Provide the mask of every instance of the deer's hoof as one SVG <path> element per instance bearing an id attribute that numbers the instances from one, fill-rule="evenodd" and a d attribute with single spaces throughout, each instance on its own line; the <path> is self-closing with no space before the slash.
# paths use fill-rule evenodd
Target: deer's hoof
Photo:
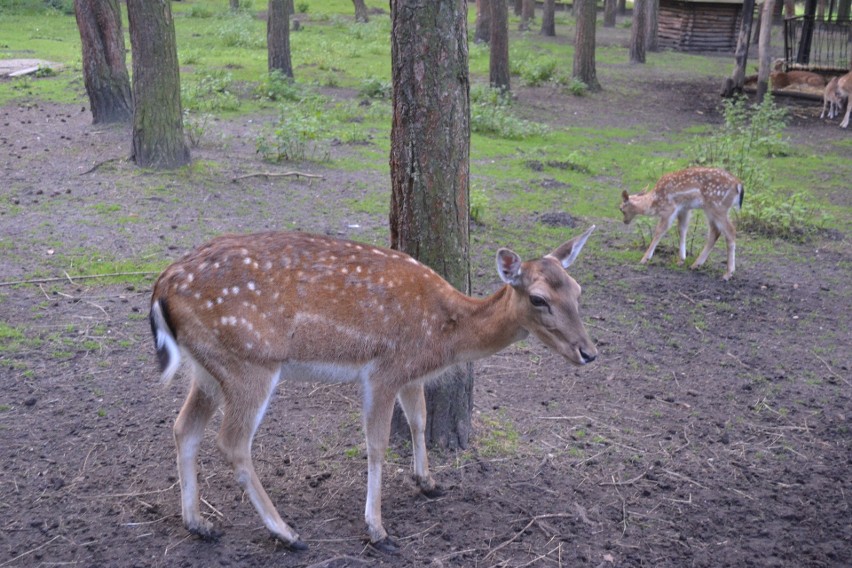
<path id="1" fill-rule="evenodd" d="M 203 540 L 213 542 L 218 541 L 223 534 L 222 531 L 214 530 L 212 524 L 205 522 L 195 524 L 187 525 L 187 531 Z"/>
<path id="2" fill-rule="evenodd" d="M 285 543 L 288 548 L 294 552 L 302 552 L 308 550 L 308 545 L 302 541 L 297 539 L 297 540 L 290 542 Z"/>
<path id="3" fill-rule="evenodd" d="M 395 555 L 399 553 L 399 547 L 394 540 L 387 536 L 378 541 L 369 543 L 370 548 L 384 555 Z"/>

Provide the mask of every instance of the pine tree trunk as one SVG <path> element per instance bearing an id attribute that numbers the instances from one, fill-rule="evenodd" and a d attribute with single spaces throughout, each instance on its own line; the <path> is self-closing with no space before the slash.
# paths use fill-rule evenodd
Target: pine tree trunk
<path id="1" fill-rule="evenodd" d="M 744 85 L 751 29 L 753 22 L 754 8 L 755 0 L 744 0 L 741 26 L 738 35 L 737 44 L 735 54 L 735 68 L 731 77 L 725 81 L 722 92 L 722 96 L 726 97 L 730 97 L 737 93 L 741 93 Z"/>
<path id="2" fill-rule="evenodd" d="M 530 29 L 530 25 L 534 18 L 535 0 L 523 0 L 522 5 L 521 20 L 518 28 L 522 31 L 526 31 Z"/>
<path id="3" fill-rule="evenodd" d="M 268 65 L 268 72 L 278 71 L 285 76 L 291 78 L 293 77 L 293 70 L 291 60 L 289 33 L 289 2 L 285 0 L 269 0 L 268 5 L 267 33 Z"/>
<path id="4" fill-rule="evenodd" d="M 510 88 L 510 75 L 508 41 L 508 8 L 504 0 L 483 0 L 491 3 L 491 25 L 489 74 L 490 86 L 508 92 Z"/>
<path id="5" fill-rule="evenodd" d="M 626 15 L 626 0 L 617 0 L 617 10 L 616 10 L 618 15 L 622 16 Z"/>
<path id="6" fill-rule="evenodd" d="M 610 28 L 615 27 L 616 23 L 616 16 L 617 0 L 604 0 L 604 14 L 603 27 Z"/>
<path id="7" fill-rule="evenodd" d="M 575 47 L 572 76 L 576 79 L 585 83 L 590 91 L 600 91 L 600 85 L 596 77 L 595 48 L 596 0 L 575 0 L 575 16 L 576 22 Z"/>
<path id="8" fill-rule="evenodd" d="M 119 5 L 117 0 L 75 0 L 74 5 L 77 22 L 81 36 L 84 82 L 89 99 L 94 123 L 131 122 L 133 111 L 130 79 L 126 65 L 126 52 Z"/>
<path id="9" fill-rule="evenodd" d="M 758 103 L 762 103 L 768 90 L 768 84 L 770 73 L 771 61 L 770 44 L 773 13 L 775 6 L 775 0 L 764 0 L 764 4 L 761 19 L 761 28 L 759 38 L 759 65 L 756 98 Z"/>
<path id="10" fill-rule="evenodd" d="M 658 51 L 658 42 L 657 38 L 658 30 L 658 20 L 659 0 L 646 0 L 646 9 L 647 13 L 646 18 L 646 38 L 645 43 L 647 51 L 654 52 Z"/>
<path id="11" fill-rule="evenodd" d="M 635 64 L 645 64 L 645 53 L 646 25 L 646 0 L 635 0 L 633 10 L 633 17 L 631 29 L 631 36 L 629 52 L 630 63 Z"/>
<path id="12" fill-rule="evenodd" d="M 139 167 L 174 168 L 190 163 L 190 153 L 183 136 L 179 70 L 174 27 L 169 0 L 127 0 L 127 5 L 133 65 L 132 83 L 134 106 L 132 136 L 132 158 Z"/>
<path id="13" fill-rule="evenodd" d="M 434 269 L 458 289 L 466 293 L 470 292 L 469 245 L 469 169 L 470 123 L 467 33 L 467 6 L 465 0 L 391 0 L 392 35 L 393 114 L 390 162 L 392 190 L 390 213 L 391 247 L 407 253 Z M 453 368 L 427 387 L 427 444 L 450 448 L 467 447 L 471 430 L 473 376 L 471 364 Z M 408 427 L 397 408 L 393 429 L 396 434 L 408 435 Z"/>
<path id="14" fill-rule="evenodd" d="M 365 23 L 369 22 L 368 12 L 364 0 L 353 0 L 355 11 L 355 21 L 361 23 Z"/>
<path id="15" fill-rule="evenodd" d="M 491 17 L 491 8 L 492 0 L 476 0 L 476 19 L 474 39 L 475 43 L 490 43 Z"/>
<path id="16" fill-rule="evenodd" d="M 545 0 L 543 10 L 541 32 L 542 35 L 552 37 L 556 36 L 555 29 L 555 0 Z"/>

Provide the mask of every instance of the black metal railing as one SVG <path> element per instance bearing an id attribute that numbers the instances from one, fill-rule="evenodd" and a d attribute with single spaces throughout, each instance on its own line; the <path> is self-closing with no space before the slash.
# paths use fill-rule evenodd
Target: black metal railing
<path id="1" fill-rule="evenodd" d="M 844 72 L 850 70 L 850 62 L 852 62 L 852 22 L 848 21 L 839 22 L 818 20 L 807 16 L 784 19 L 784 37 L 785 63 L 787 69 L 804 69 L 820 71 Z"/>

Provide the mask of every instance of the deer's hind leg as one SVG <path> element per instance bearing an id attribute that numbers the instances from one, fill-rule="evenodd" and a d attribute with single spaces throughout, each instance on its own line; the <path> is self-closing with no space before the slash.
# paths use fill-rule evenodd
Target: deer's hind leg
<path id="1" fill-rule="evenodd" d="M 254 435 L 263 417 L 280 377 L 280 368 L 267 367 L 243 363 L 231 365 L 227 372 L 229 380 L 221 382 L 224 397 L 224 415 L 217 441 L 219 449 L 233 468 L 237 481 L 261 517 L 266 527 L 274 536 L 288 545 L 291 549 L 300 550 L 307 548 L 298 535 L 280 516 L 256 474 L 251 455 L 251 447 Z"/>
<path id="2" fill-rule="evenodd" d="M 177 463 L 181 492 L 182 519 L 187 530 L 204 538 L 216 538 L 211 524 L 203 518 L 200 511 L 197 465 L 197 456 L 206 426 L 218 406 L 218 384 L 200 364 L 193 360 L 190 390 L 175 423 L 173 430 L 177 451 Z"/>
<path id="3" fill-rule="evenodd" d="M 689 209 L 682 209 L 677 215 L 679 239 L 679 258 L 678 265 L 682 265 L 685 261 L 686 257 L 686 239 L 690 220 L 691 210 Z"/>
<path id="4" fill-rule="evenodd" d="M 695 269 L 703 265 L 708 257 L 721 233 L 717 224 L 708 214 L 708 233 L 706 242 L 704 248 L 696 260 L 691 266 L 691 269 Z"/>

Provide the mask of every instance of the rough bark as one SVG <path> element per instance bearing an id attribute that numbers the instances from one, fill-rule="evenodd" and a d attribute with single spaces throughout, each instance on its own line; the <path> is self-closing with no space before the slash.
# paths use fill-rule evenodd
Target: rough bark
<path id="1" fill-rule="evenodd" d="M 355 21 L 361 23 L 367 23 L 369 20 L 367 8 L 365 4 L 364 0 L 353 0 L 355 11 Z"/>
<path id="2" fill-rule="evenodd" d="M 458 289 L 470 293 L 469 244 L 469 176 L 470 122 L 466 0 L 391 0 L 393 107 L 390 162 L 392 191 L 390 213 L 391 247 L 408 253 L 433 268 Z M 471 364 L 451 368 L 443 377 L 427 385 L 427 444 L 450 448 L 467 447 L 471 430 L 472 394 L 473 377 Z M 397 409 L 394 431 L 408 436 L 408 430 Z"/>
<path id="3" fill-rule="evenodd" d="M 508 35 L 508 8 L 504 0 L 483 0 L 491 3 L 491 24 L 490 47 L 489 78 L 491 87 L 506 91 L 510 91 L 510 77 Z"/>
<path id="4" fill-rule="evenodd" d="M 530 29 L 530 25 L 534 18 L 535 0 L 522 0 L 521 20 L 518 28 L 522 31 L 526 31 Z"/>
<path id="5" fill-rule="evenodd" d="M 491 6 L 492 0 L 476 0 L 476 19 L 474 39 L 475 43 L 489 43 L 491 30 Z"/>
<path id="6" fill-rule="evenodd" d="M 126 64 L 126 52 L 121 20 L 120 8 L 117 0 L 75 0 L 74 5 L 77 22 L 81 37 L 84 82 L 89 99 L 94 123 L 130 122 L 133 110 L 130 80 Z"/>
<path id="7" fill-rule="evenodd" d="M 762 102 L 767 92 L 771 65 L 770 41 L 771 37 L 772 20 L 775 4 L 775 0 L 764 0 L 764 4 L 761 17 L 761 27 L 759 39 L 759 65 L 756 98 L 758 103 Z"/>
<path id="8" fill-rule="evenodd" d="M 753 20 L 755 0 L 744 0 L 743 7 L 743 15 L 741 25 L 739 30 L 735 55 L 735 67 L 732 76 L 725 81 L 722 92 L 722 96 L 726 97 L 730 97 L 737 93 L 743 92 L 749 47 L 749 41 Z"/>
<path id="9" fill-rule="evenodd" d="M 646 51 L 654 52 L 658 51 L 658 22 L 659 0 L 646 0 L 646 39 L 645 41 Z"/>
<path id="10" fill-rule="evenodd" d="M 572 75 L 576 79 L 585 83 L 590 91 L 600 90 L 600 85 L 596 77 L 595 46 L 596 0 L 574 0 L 574 10 L 576 23 L 575 36 L 575 46 Z"/>
<path id="11" fill-rule="evenodd" d="M 543 8 L 541 32 L 542 35 L 552 37 L 556 35 L 555 30 L 555 0 L 545 0 Z"/>
<path id="12" fill-rule="evenodd" d="M 268 72 L 277 71 L 289 78 L 294 76 L 292 67 L 289 34 L 289 0 L 269 0 L 268 5 L 267 32 L 268 66 Z"/>
<path id="13" fill-rule="evenodd" d="M 646 9 L 645 5 L 647 0 L 635 0 L 634 4 L 629 53 L 629 59 L 631 64 L 644 64 L 646 59 L 645 55 L 646 23 Z"/>
<path id="14" fill-rule="evenodd" d="M 169 0 L 127 0 L 127 6 L 133 65 L 132 87 L 134 104 L 131 157 L 141 167 L 164 168 L 174 168 L 190 163 L 190 154 L 183 135 L 179 71 L 174 27 Z"/>
<path id="15" fill-rule="evenodd" d="M 615 27 L 616 23 L 616 18 L 617 0 L 604 0 L 604 12 L 603 27 L 610 28 Z"/>

